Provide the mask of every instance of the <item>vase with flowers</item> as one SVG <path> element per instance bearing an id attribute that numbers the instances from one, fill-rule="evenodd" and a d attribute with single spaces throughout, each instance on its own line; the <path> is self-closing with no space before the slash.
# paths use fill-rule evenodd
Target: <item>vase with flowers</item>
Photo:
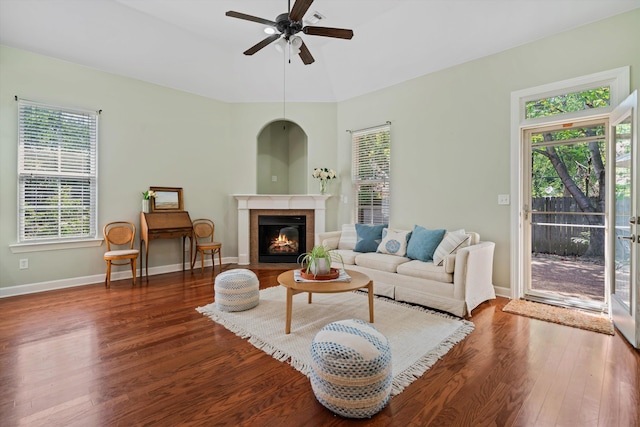
<path id="1" fill-rule="evenodd" d="M 148 191 L 143 192 L 142 208 L 142 212 L 147 213 L 151 212 L 150 211 L 150 200 L 153 198 L 157 197 L 157 195 L 155 191 L 151 190 L 146 190 Z"/>
<path id="2" fill-rule="evenodd" d="M 327 181 L 333 179 L 337 178 L 336 172 L 332 169 L 326 168 L 315 168 L 312 175 L 315 178 L 320 180 L 321 188 L 320 194 L 325 194 Z"/>

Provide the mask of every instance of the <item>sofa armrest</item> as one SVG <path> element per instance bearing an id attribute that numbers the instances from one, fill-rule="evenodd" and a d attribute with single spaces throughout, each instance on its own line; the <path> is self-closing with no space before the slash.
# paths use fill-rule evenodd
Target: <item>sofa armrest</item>
<path id="1" fill-rule="evenodd" d="M 318 242 L 323 246 L 329 250 L 337 249 L 341 235 L 342 231 L 334 231 L 332 232 L 328 232 L 318 233 Z"/>
<path id="2" fill-rule="evenodd" d="M 457 252 L 456 257 L 454 276 L 454 297 L 458 299 L 464 299 L 466 303 L 467 312 L 470 316 L 472 310 L 484 301 L 491 299 L 495 299 L 495 292 L 492 281 L 493 261 L 493 257 L 495 246 L 495 242 L 480 242 L 480 243 L 461 249 Z"/>

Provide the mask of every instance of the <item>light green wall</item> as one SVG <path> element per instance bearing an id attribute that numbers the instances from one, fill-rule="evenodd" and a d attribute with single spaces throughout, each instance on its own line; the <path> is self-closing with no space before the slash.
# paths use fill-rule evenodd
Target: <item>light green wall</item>
<path id="1" fill-rule="evenodd" d="M 340 103 L 287 103 L 287 120 L 294 122 L 307 134 L 309 175 L 314 167 L 328 167 L 338 170 L 339 180 L 331 182 L 330 193 L 347 195 L 349 204 L 339 204 L 337 196 L 329 199 L 326 229 L 333 230 L 351 219 L 350 159 L 351 155 L 349 135 L 345 131 L 392 121 L 392 227 L 410 228 L 415 223 L 429 227 L 464 228 L 479 232 L 483 239 L 497 242 L 493 282 L 498 286 L 509 287 L 509 207 L 497 205 L 497 195 L 510 191 L 510 95 L 513 91 L 627 65 L 631 65 L 631 90 L 640 88 L 640 9 L 618 16 Z M 100 122 L 99 170 L 100 174 L 99 225 L 118 218 L 138 222 L 141 192 L 151 185 L 184 187 L 185 208 L 193 217 L 211 217 L 217 222 L 216 235 L 223 243 L 223 257 L 237 257 L 237 230 L 236 203 L 231 194 L 256 194 L 257 137 L 267 124 L 282 119 L 282 103 L 225 103 L 5 47 L 0 47 L 0 287 L 104 275 L 103 247 L 16 254 L 12 254 L 8 246 L 16 241 L 16 104 L 12 96 L 55 104 L 103 110 Z M 178 240 L 152 242 L 150 267 L 177 264 L 181 255 Z M 318 193 L 318 181 L 307 179 L 307 192 Z M 18 270 L 19 258 L 29 257 L 29 270 Z"/>
<path id="2" fill-rule="evenodd" d="M 102 110 L 99 125 L 99 227 L 112 220 L 129 220 L 138 225 L 142 191 L 151 186 L 183 187 L 185 208 L 193 218 L 208 217 L 217 221 L 216 238 L 223 242 L 223 257 L 237 257 L 237 220 L 236 201 L 230 195 L 236 193 L 256 193 L 257 137 L 264 126 L 273 121 L 282 119 L 282 104 L 230 104 L 95 70 L 0 45 L 0 288 L 78 278 L 104 277 L 104 245 L 100 247 L 13 254 L 8 245 L 16 243 L 17 199 L 17 105 L 13 96 L 57 105 Z M 310 144 L 309 155 L 327 165 L 335 163 L 336 104 L 310 104 L 288 105 L 287 119 L 298 124 L 305 130 Z M 181 254 L 179 239 L 152 241 L 149 261 L 150 267 L 179 265 Z M 29 258 L 29 270 L 18 270 L 20 258 Z M 335 218 L 329 224 L 336 227 Z"/>
<path id="3" fill-rule="evenodd" d="M 258 136 L 257 149 L 258 153 L 257 162 L 257 194 L 306 194 L 308 177 L 309 175 L 307 154 L 307 138 L 303 130 L 295 123 L 279 120 L 266 125 Z M 272 181 L 275 175 L 277 181 Z"/>
<path id="4" fill-rule="evenodd" d="M 306 134 L 299 126 L 295 125 L 291 127 L 288 136 L 288 154 L 289 158 L 288 171 L 289 194 L 304 194 L 308 193 L 307 187 L 308 182 L 312 180 L 310 170 L 314 165 L 309 164 L 307 153 L 307 141 Z"/>
<path id="5" fill-rule="evenodd" d="M 339 168 L 343 176 L 350 168 L 351 148 L 349 136 L 344 129 L 358 129 L 391 121 L 392 154 L 391 167 L 392 180 L 391 225 L 398 228 L 411 228 L 414 224 L 451 229 L 463 228 L 479 232 L 482 239 L 496 242 L 494 270 L 494 285 L 509 288 L 510 207 L 497 205 L 497 195 L 510 193 L 510 96 L 513 91 L 629 65 L 631 69 L 631 91 L 640 87 L 640 9 L 500 53 L 415 79 L 395 86 L 340 103 L 338 107 L 339 153 Z M 338 223 L 351 222 L 349 205 L 341 205 Z M 349 192 L 349 185 L 343 179 L 342 192 Z"/>

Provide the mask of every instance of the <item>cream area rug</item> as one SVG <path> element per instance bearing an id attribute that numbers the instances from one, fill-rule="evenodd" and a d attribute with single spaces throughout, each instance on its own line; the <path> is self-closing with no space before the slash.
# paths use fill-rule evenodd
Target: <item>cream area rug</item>
<path id="1" fill-rule="evenodd" d="M 288 335 L 284 333 L 285 324 L 286 292 L 285 287 L 277 286 L 261 290 L 259 305 L 252 309 L 240 312 L 224 312 L 217 309 L 214 303 L 196 309 L 202 313 L 278 360 L 285 361 L 306 376 L 310 376 L 311 366 L 310 348 L 314 336 L 326 324 L 340 320 L 355 318 L 369 321 L 367 292 L 352 292 L 332 294 L 314 294 L 312 304 L 307 304 L 307 293 L 294 295 L 291 331 Z M 475 328 L 471 322 L 418 307 L 382 298 L 374 298 L 374 326 L 389 339 L 392 352 L 392 363 L 393 379 L 392 396 L 398 394 L 425 372 L 457 343 L 464 339 Z"/>
<path id="2" fill-rule="evenodd" d="M 545 321 L 601 333 L 610 335 L 614 335 L 614 329 L 612 321 L 608 317 L 601 315 L 589 313 L 575 309 L 554 306 L 546 304 L 523 300 L 511 300 L 503 309 L 503 311 Z"/>

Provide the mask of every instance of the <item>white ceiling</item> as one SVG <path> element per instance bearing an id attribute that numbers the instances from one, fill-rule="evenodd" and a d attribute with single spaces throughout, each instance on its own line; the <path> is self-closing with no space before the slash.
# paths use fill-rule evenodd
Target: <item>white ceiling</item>
<path id="1" fill-rule="evenodd" d="M 0 43 L 118 74 L 229 102 L 258 102 L 279 101 L 332 102 L 344 100 L 442 69 L 501 51 L 640 7 L 639 0 L 315 0 L 305 17 L 317 11 L 327 18 L 316 25 L 354 29 L 353 40 L 345 40 L 302 35 L 316 62 L 305 67 L 297 56 L 289 62 L 270 45 L 250 57 L 241 53 L 265 37 L 263 25 L 224 16 L 226 11 L 231 10 L 272 20 L 279 14 L 287 11 L 287 0 L 0 0 Z"/>

